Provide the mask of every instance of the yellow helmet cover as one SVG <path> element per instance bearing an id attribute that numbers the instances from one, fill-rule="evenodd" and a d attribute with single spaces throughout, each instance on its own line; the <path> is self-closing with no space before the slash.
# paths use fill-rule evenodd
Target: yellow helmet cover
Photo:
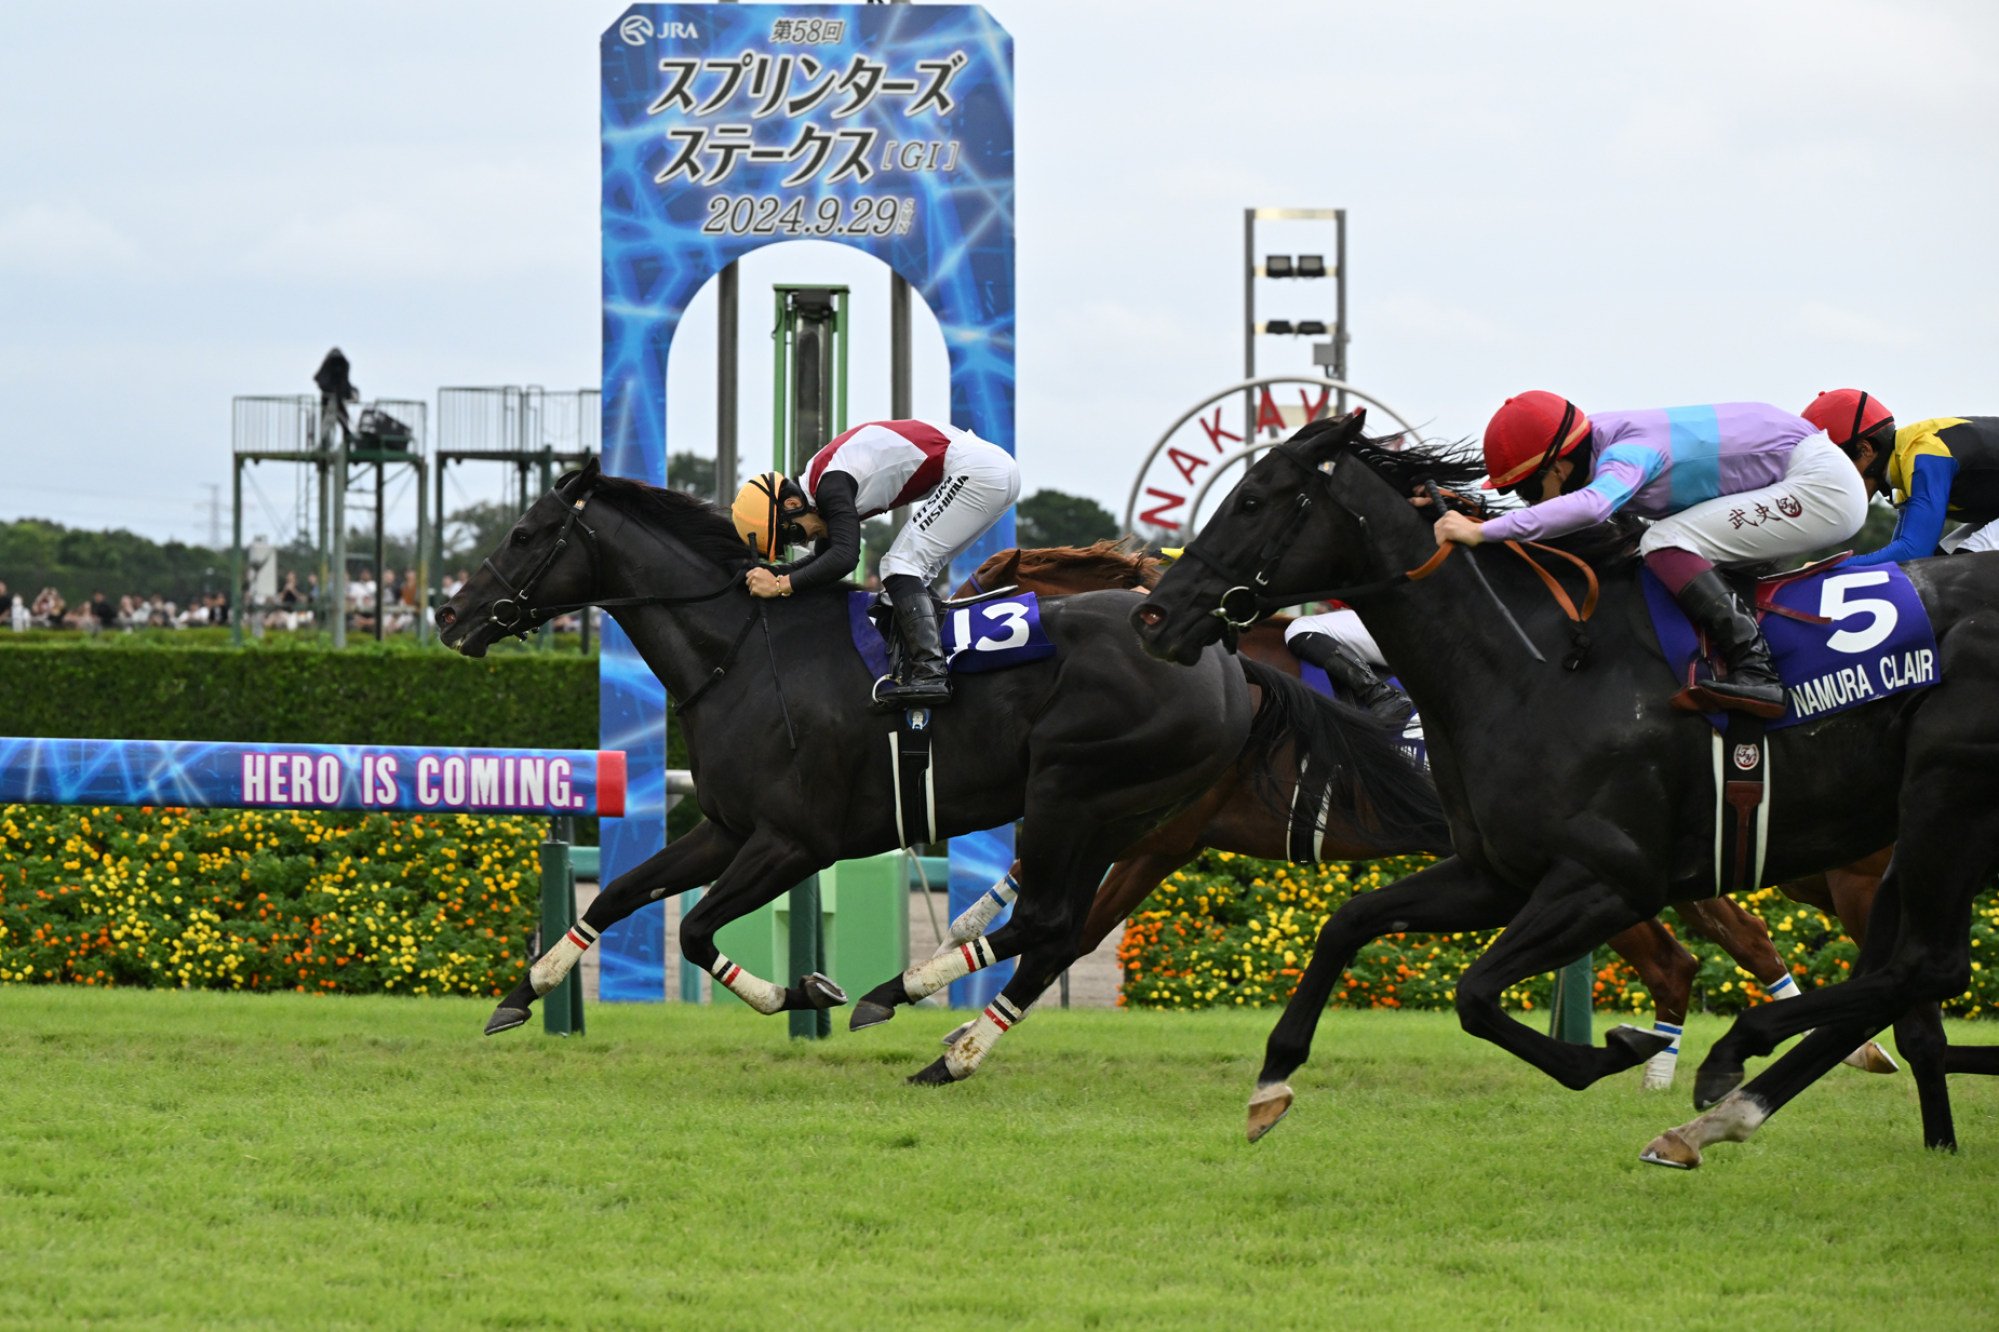
<path id="1" fill-rule="evenodd" d="M 753 477 L 741 487 L 731 506 L 735 529 L 759 560 L 775 560 L 781 525 L 781 497 L 788 480 L 782 472 L 768 471 Z"/>

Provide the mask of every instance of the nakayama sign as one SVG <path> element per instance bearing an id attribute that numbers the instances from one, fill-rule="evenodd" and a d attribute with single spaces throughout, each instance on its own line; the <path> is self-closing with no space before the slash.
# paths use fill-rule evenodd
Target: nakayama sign
<path id="1" fill-rule="evenodd" d="M 1249 379 L 1226 387 L 1195 404 L 1174 421 L 1149 452 L 1130 491 L 1124 516 L 1125 529 L 1178 545 L 1196 532 L 1201 504 L 1215 480 L 1259 452 L 1280 442 L 1300 426 L 1335 409 L 1341 393 L 1380 414 L 1412 440 L 1419 435 L 1403 416 L 1377 398 L 1347 383 L 1314 375 L 1284 374 Z"/>

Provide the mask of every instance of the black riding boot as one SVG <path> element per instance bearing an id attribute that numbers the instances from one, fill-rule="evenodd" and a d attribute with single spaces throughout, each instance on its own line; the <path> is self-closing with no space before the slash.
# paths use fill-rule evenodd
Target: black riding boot
<path id="1" fill-rule="evenodd" d="M 929 589 L 918 577 L 899 573 L 883 580 L 892 606 L 896 628 L 902 647 L 901 668 L 895 681 L 881 688 L 875 699 L 880 705 L 900 707 L 938 705 L 949 701 L 951 688 L 941 643 L 938 610 Z"/>
<path id="2" fill-rule="evenodd" d="M 1725 676 L 1701 682 L 1701 688 L 1720 707 L 1772 719 L 1782 716 L 1786 702 L 1785 690 L 1773 667 L 1768 643 L 1755 617 L 1715 569 L 1707 569 L 1688 582 L 1676 597 L 1683 609 L 1719 651 L 1727 670 Z"/>
<path id="3" fill-rule="evenodd" d="M 1300 633 L 1286 641 L 1293 654 L 1324 669 L 1331 680 L 1360 706 L 1388 720 L 1404 722 L 1413 711 L 1413 705 L 1406 695 L 1382 679 L 1368 664 L 1330 635 L 1316 632 Z"/>

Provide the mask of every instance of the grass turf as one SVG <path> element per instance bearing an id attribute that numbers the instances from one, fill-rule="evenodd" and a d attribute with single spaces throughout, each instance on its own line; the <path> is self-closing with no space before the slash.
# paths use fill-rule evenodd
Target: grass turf
<path id="1" fill-rule="evenodd" d="M 1717 1145 L 1692 1175 L 1640 1165 L 1636 1152 L 1657 1130 L 1686 1119 L 1692 1067 L 1722 1024 L 1695 1020 L 1676 1093 L 1641 1095 L 1635 1071 L 1578 1096 L 1459 1031 L 1447 1014 L 1329 1012 L 1292 1117 L 1255 1147 L 1242 1141 L 1242 1113 L 1271 1013 L 1039 1012 L 969 1084 L 937 1090 L 904 1086 L 953 1019 L 932 1009 L 816 1046 L 787 1042 L 781 1022 L 734 1010 L 596 1006 L 587 1038 L 558 1042 L 531 1028 L 482 1040 L 482 1002 L 0 988 L 0 1326 L 779 1327 L 1266 1325 L 1729 1327 L 1991 1325 L 1999 1281 L 1990 1258 L 1999 1202 L 1999 1084 L 1955 1079 L 1961 1155 L 1923 1152 L 1910 1079 L 1836 1070 L 1745 1145 Z"/>

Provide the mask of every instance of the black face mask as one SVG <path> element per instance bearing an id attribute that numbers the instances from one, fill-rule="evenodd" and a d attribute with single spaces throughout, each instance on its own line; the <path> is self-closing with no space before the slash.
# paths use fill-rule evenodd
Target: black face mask
<path id="1" fill-rule="evenodd" d="M 1531 505 L 1541 501 L 1543 474 L 1537 474 L 1512 486 L 1504 487 L 1502 492 L 1525 504 Z"/>

